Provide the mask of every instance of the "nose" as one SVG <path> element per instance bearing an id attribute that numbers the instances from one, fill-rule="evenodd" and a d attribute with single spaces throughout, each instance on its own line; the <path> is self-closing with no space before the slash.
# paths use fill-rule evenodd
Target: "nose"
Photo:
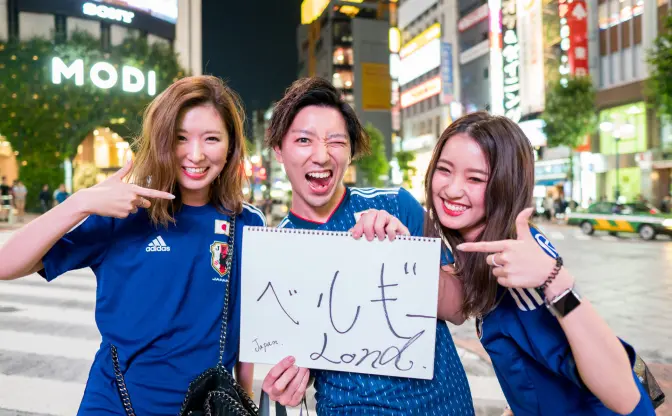
<path id="1" fill-rule="evenodd" d="M 322 165 L 326 164 L 330 158 L 328 145 L 325 141 L 317 140 L 313 146 L 312 157 L 312 161 L 317 164 Z"/>
<path id="2" fill-rule="evenodd" d="M 442 190 L 444 194 L 447 199 L 458 199 L 464 196 L 465 193 L 464 188 L 465 181 L 457 175 L 452 175 L 448 180 L 446 184 Z"/>
<path id="3" fill-rule="evenodd" d="M 190 146 L 189 151 L 189 156 L 190 161 L 198 163 L 204 159 L 204 155 L 202 149 L 201 144 L 199 140 L 191 140 L 189 146 Z"/>

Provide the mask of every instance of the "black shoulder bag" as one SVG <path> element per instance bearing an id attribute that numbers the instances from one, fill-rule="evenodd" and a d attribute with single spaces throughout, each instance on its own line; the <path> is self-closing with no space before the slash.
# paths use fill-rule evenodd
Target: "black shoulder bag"
<path id="1" fill-rule="evenodd" d="M 219 347 L 219 355 L 218 364 L 204 372 L 191 382 L 179 413 L 180 416 L 259 416 L 260 412 L 256 405 L 225 367 L 222 362 L 225 349 L 228 317 L 229 289 L 231 276 L 235 237 L 235 217 L 232 217 L 230 230 L 229 247 L 226 257 L 226 269 L 229 273 L 226 284 Z M 124 379 L 119 368 L 117 351 L 115 347 L 111 346 L 116 383 L 127 416 L 136 416 L 131 403 Z M 262 415 L 268 413 L 262 411 Z"/>

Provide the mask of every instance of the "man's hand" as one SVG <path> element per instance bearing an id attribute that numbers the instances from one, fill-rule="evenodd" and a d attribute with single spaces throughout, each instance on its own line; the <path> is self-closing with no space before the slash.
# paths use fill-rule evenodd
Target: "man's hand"
<path id="1" fill-rule="evenodd" d="M 308 368 L 300 368 L 294 365 L 295 361 L 294 357 L 287 357 L 272 368 L 264 379 L 262 386 L 263 391 L 269 395 L 270 399 L 283 405 L 293 407 L 299 405 L 305 394 L 310 376 Z"/>
<path id="2" fill-rule="evenodd" d="M 353 237 L 358 239 L 365 235 L 368 241 L 372 241 L 377 237 L 380 241 L 384 240 L 386 236 L 392 241 L 399 235 L 410 235 L 408 228 L 402 224 L 400 220 L 383 210 L 370 209 L 361 215 L 357 223 L 351 230 Z"/>

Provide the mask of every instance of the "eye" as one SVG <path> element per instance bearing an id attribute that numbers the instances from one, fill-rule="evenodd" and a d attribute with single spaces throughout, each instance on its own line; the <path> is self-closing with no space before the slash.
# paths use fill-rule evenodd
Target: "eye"
<path id="1" fill-rule="evenodd" d="M 213 136 L 206 138 L 206 141 L 211 141 L 218 142 L 221 140 L 217 137 Z"/>
<path id="2" fill-rule="evenodd" d="M 183 136 L 178 136 L 177 140 L 180 142 L 185 142 L 188 140 Z"/>
<path id="3" fill-rule="evenodd" d="M 297 144 L 298 143 L 306 144 L 310 142 L 311 141 L 307 138 L 305 137 L 301 137 L 296 140 Z"/>
<path id="4" fill-rule="evenodd" d="M 483 183 L 486 181 L 481 178 L 475 177 L 470 177 L 469 180 L 473 182 L 479 183 Z"/>
<path id="5" fill-rule="evenodd" d="M 450 173 L 450 169 L 444 166 L 439 166 L 435 169 L 438 171 L 449 173 Z"/>

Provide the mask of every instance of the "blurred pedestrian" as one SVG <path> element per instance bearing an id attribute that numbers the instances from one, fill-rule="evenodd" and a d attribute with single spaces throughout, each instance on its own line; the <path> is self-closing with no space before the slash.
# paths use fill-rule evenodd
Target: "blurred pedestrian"
<path id="1" fill-rule="evenodd" d="M 664 196 L 661 202 L 660 209 L 661 213 L 670 213 L 672 208 L 671 202 L 672 200 L 671 196 L 668 192 L 668 194 Z"/>
<path id="2" fill-rule="evenodd" d="M 17 180 L 13 188 L 13 197 L 14 205 L 17 211 L 17 218 L 20 223 L 24 221 L 26 201 L 27 189 L 23 183 L 19 180 Z"/>
<path id="3" fill-rule="evenodd" d="M 60 184 L 56 192 L 55 193 L 54 199 L 55 201 L 55 205 L 61 204 L 62 203 L 69 197 L 69 193 L 68 193 L 64 184 Z"/>
<path id="4" fill-rule="evenodd" d="M 53 202 L 52 195 L 49 189 L 49 184 L 44 184 L 40 192 L 39 197 L 41 208 L 43 214 L 50 210 Z"/>
<path id="5" fill-rule="evenodd" d="M 9 218 L 10 211 L 12 208 L 11 187 L 8 185 L 6 176 L 2 176 L 0 180 L 0 221 L 7 222 Z"/>

